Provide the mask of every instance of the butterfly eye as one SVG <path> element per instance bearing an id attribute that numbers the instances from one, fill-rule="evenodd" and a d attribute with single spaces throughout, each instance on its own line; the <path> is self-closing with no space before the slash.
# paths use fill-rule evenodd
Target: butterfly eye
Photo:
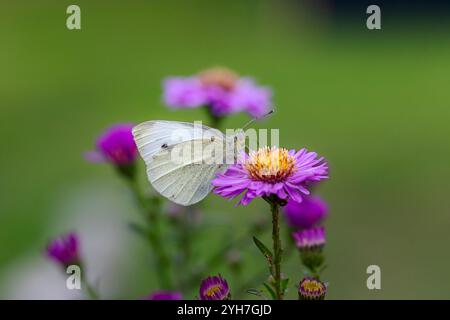
<path id="1" fill-rule="evenodd" d="M 238 141 L 238 137 L 236 135 L 234 138 L 234 142 L 237 142 Z"/>

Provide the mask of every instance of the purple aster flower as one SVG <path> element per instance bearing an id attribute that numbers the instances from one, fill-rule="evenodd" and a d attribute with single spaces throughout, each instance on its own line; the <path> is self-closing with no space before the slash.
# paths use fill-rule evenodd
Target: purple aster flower
<path id="1" fill-rule="evenodd" d="M 320 249 L 324 246 L 326 241 L 325 234 L 325 227 L 314 227 L 316 228 L 307 229 L 303 230 L 293 233 L 293 237 L 295 241 L 297 247 L 300 251 L 305 250 L 316 249 Z"/>
<path id="2" fill-rule="evenodd" d="M 255 151 L 251 152 L 249 156 L 240 157 L 235 165 L 230 166 L 226 172 L 218 174 L 212 183 L 215 187 L 214 192 L 225 198 L 232 199 L 243 193 L 243 195 L 238 204 L 246 205 L 250 203 L 254 198 L 275 196 L 284 201 L 291 199 L 298 202 L 302 202 L 304 196 L 309 194 L 307 187 L 310 182 L 319 181 L 328 178 L 328 167 L 326 162 L 323 157 L 318 158 L 316 152 L 308 152 L 305 148 L 298 151 L 275 147 L 266 147 Z"/>
<path id="3" fill-rule="evenodd" d="M 183 300 L 182 295 L 180 292 L 174 291 L 160 290 L 154 292 L 150 295 L 147 297 L 143 299 L 147 300 Z"/>
<path id="4" fill-rule="evenodd" d="M 195 77 L 171 77 L 164 80 L 163 86 L 164 88 L 163 98 L 166 104 L 171 107 L 176 108 L 194 108 L 203 105 L 207 103 L 206 94 L 203 88 L 203 86 L 199 79 Z"/>
<path id="5" fill-rule="evenodd" d="M 230 292 L 227 281 L 219 275 L 217 276 L 212 276 L 205 279 L 201 282 L 199 294 L 200 300 L 226 300 L 230 299 Z"/>
<path id="6" fill-rule="evenodd" d="M 99 136 L 96 142 L 96 150 L 86 154 L 86 159 L 93 162 L 109 162 L 119 166 L 125 166 L 133 164 L 138 154 L 136 146 L 133 137 L 132 132 L 133 124 L 116 124 L 107 129 L 104 133 Z"/>
<path id="7" fill-rule="evenodd" d="M 256 85 L 252 79 L 248 78 L 243 78 L 238 81 L 236 88 L 230 98 L 229 104 L 234 107 L 238 109 L 242 109 L 246 111 L 251 116 L 257 118 L 264 116 L 270 109 L 272 105 L 271 100 L 272 93 L 270 89 L 266 87 L 261 87 Z"/>
<path id="8" fill-rule="evenodd" d="M 78 236 L 74 233 L 69 233 L 51 241 L 48 245 L 46 249 L 46 254 L 49 258 L 62 265 L 66 267 L 73 264 L 80 264 L 79 241 Z"/>
<path id="9" fill-rule="evenodd" d="M 169 107 L 178 108 L 192 108 L 204 106 L 208 106 L 212 114 L 217 117 L 242 111 L 249 113 L 252 117 L 259 117 L 267 113 L 270 109 L 272 104 L 271 99 L 272 94 L 269 88 L 257 86 L 253 80 L 249 78 L 241 78 L 234 72 L 226 68 L 220 67 L 216 67 L 204 71 L 194 76 L 188 77 L 168 77 L 163 83 L 163 97 L 164 101 Z"/>
<path id="10" fill-rule="evenodd" d="M 327 290 L 326 284 L 315 278 L 309 277 L 305 277 L 300 281 L 298 289 L 299 299 L 302 300 L 324 300 Z"/>
<path id="11" fill-rule="evenodd" d="M 303 201 L 299 203 L 293 200 L 289 200 L 286 206 L 283 208 L 285 216 L 289 224 L 293 227 L 301 229 L 305 229 L 310 228 L 319 224 L 327 216 L 328 210 L 327 204 L 320 197 L 314 196 L 310 196 L 306 197 L 303 197 Z"/>

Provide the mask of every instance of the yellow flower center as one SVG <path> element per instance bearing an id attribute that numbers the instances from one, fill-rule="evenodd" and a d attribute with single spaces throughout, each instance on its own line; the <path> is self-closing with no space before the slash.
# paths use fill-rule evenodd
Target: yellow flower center
<path id="1" fill-rule="evenodd" d="M 319 292 L 323 290 L 323 286 L 320 282 L 316 281 L 305 281 L 302 285 L 303 289 L 307 292 L 312 292 L 310 293 Z"/>
<path id="2" fill-rule="evenodd" d="M 222 67 L 213 67 L 215 68 L 208 69 L 204 71 L 199 74 L 199 78 L 202 84 L 207 86 L 208 85 L 215 85 L 221 87 L 226 90 L 232 90 L 235 86 L 236 83 L 239 78 L 237 74 L 230 70 L 226 68 Z"/>
<path id="3" fill-rule="evenodd" d="M 287 149 L 274 147 L 269 148 L 269 147 L 262 148 L 257 151 L 252 151 L 249 156 L 249 158 L 245 161 L 244 165 L 249 175 L 253 179 L 268 182 L 279 182 L 290 176 L 296 169 L 296 161 L 294 157 L 289 154 Z"/>
<path id="4" fill-rule="evenodd" d="M 211 297 L 215 296 L 215 294 L 220 292 L 221 286 L 220 284 L 215 284 L 217 285 L 214 285 L 207 289 L 205 293 L 206 296 Z"/>

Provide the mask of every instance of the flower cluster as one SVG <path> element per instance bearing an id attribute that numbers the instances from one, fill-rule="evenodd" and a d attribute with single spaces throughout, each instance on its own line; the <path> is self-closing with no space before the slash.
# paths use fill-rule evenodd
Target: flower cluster
<path id="1" fill-rule="evenodd" d="M 223 173 L 219 173 L 212 182 L 216 194 L 228 199 L 233 199 L 242 194 L 239 204 L 246 205 L 256 198 L 262 198 L 270 203 L 272 215 L 272 227 L 273 253 L 258 239 L 254 237 L 255 244 L 267 260 L 272 280 L 264 285 L 274 299 L 283 299 L 286 289 L 283 283 L 287 283 L 281 273 L 281 259 L 282 252 L 278 219 L 279 205 L 283 206 L 292 201 L 300 204 L 310 193 L 308 187 L 312 184 L 328 178 L 328 165 L 324 158 L 319 156 L 314 152 L 310 152 L 304 149 L 298 151 L 275 147 L 266 147 L 255 151 L 251 151 L 249 155 L 246 154 L 238 159 L 237 163 L 231 166 Z M 307 231 L 296 235 L 297 245 L 306 248 L 321 248 L 325 243 L 324 230 L 320 228 Z M 322 255 L 308 255 L 302 262 L 310 269 L 316 277 L 318 273 L 316 268 L 323 263 Z M 315 220 L 309 223 L 315 224 L 318 220 L 317 214 L 313 213 Z"/>
<path id="2" fill-rule="evenodd" d="M 302 263 L 313 277 L 303 279 L 301 283 L 305 289 L 299 292 L 301 298 L 305 299 L 316 299 L 318 294 L 322 299 L 326 293 L 326 287 L 319 280 L 320 274 L 323 269 L 325 258 L 323 252 L 323 248 L 326 242 L 326 235 L 324 226 L 319 226 L 324 220 L 328 213 L 328 206 L 319 196 L 309 196 L 304 198 L 302 202 L 290 200 L 284 209 L 284 213 L 287 221 L 290 226 L 294 231 L 292 235 L 295 244 L 298 249 Z M 319 288 L 315 294 L 314 291 L 309 292 L 309 298 L 306 289 L 308 287 L 315 287 Z"/>
<path id="3" fill-rule="evenodd" d="M 293 239 L 300 253 L 302 263 L 308 269 L 309 275 L 300 281 L 298 288 L 299 299 L 310 300 L 324 299 L 327 291 L 327 285 L 319 280 L 324 260 L 322 250 L 325 244 L 325 229 L 321 224 L 328 214 L 327 204 L 320 197 L 310 195 L 312 186 L 328 178 L 328 163 L 323 157 L 306 149 L 292 150 L 274 146 L 261 148 L 239 155 L 235 164 L 217 174 L 211 182 L 215 194 L 230 200 L 239 197 L 238 205 L 247 205 L 259 197 L 269 203 L 272 216 L 272 249 L 268 247 L 253 235 L 254 242 L 263 255 L 269 267 L 270 274 L 264 288 L 273 299 L 284 299 L 289 281 L 282 271 L 283 251 L 281 242 L 279 218 L 281 210 L 293 232 Z M 133 124 L 119 123 L 108 128 L 96 139 L 94 151 L 86 153 L 86 159 L 93 162 L 105 162 L 111 164 L 126 179 L 138 205 L 144 214 L 145 222 L 131 223 L 132 229 L 144 237 L 152 248 L 160 289 L 141 299 L 150 300 L 182 300 L 198 282 L 198 263 L 192 261 L 191 234 L 200 224 L 199 213 L 194 207 L 166 206 L 158 195 L 149 195 L 141 189 L 136 173 L 138 152 L 132 133 Z M 190 77 L 168 77 L 163 82 L 163 100 L 170 108 L 207 108 L 211 118 L 217 125 L 224 116 L 239 112 L 245 112 L 256 118 L 263 116 L 271 109 L 272 92 L 269 88 L 259 86 L 250 78 L 240 76 L 227 68 L 219 67 L 208 69 Z M 45 254 L 60 265 L 66 267 L 72 264 L 81 264 L 79 241 L 77 234 L 71 233 L 50 242 Z M 198 292 L 198 300 L 231 300 L 231 291 L 226 279 L 219 274 L 202 279 Z M 239 250 L 227 246 L 219 256 L 224 257 L 230 271 L 240 277 L 242 260 Z M 87 295 L 94 299 L 99 296 L 86 280 L 83 284 Z M 177 235 L 172 243 L 168 243 L 165 233 Z M 178 266 L 190 271 L 180 276 Z M 262 292 L 255 289 L 254 294 L 262 296 Z M 176 255 L 167 250 L 177 249 Z M 163 140 L 161 149 L 167 144 Z M 254 227 L 251 232 L 256 232 Z"/>
<path id="4" fill-rule="evenodd" d="M 217 67 L 203 71 L 196 75 L 189 77 L 170 77 L 166 79 L 163 84 L 164 95 L 163 93 L 164 102 L 169 106 L 173 108 L 194 108 L 207 106 L 212 115 L 219 117 L 238 112 L 246 112 L 253 117 L 259 117 L 267 113 L 271 106 L 271 92 L 269 88 L 257 86 L 253 80 L 249 78 L 242 78 L 232 71 L 226 68 L 221 67 Z"/>

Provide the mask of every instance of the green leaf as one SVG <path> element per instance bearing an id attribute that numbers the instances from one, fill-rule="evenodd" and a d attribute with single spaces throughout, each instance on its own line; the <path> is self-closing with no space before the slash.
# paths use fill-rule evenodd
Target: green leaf
<path id="1" fill-rule="evenodd" d="M 273 259 L 273 255 L 271 251 L 258 239 L 254 236 L 253 235 L 253 240 L 255 244 L 264 256 L 269 261 L 270 265 L 272 265 Z"/>
<path id="2" fill-rule="evenodd" d="M 246 291 L 249 294 L 254 295 L 259 297 L 263 297 L 262 292 L 262 291 L 255 288 L 251 288 Z"/>
<path id="3" fill-rule="evenodd" d="M 265 288 L 268 292 L 274 301 L 275 299 L 276 301 L 276 295 L 274 291 L 270 285 L 266 283 L 263 283 L 263 284 Z"/>

